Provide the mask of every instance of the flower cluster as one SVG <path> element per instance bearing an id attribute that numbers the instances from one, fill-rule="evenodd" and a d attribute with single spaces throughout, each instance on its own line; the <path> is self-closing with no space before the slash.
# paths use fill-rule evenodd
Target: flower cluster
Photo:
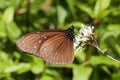
<path id="1" fill-rule="evenodd" d="M 102 54 L 115 61 L 119 63 L 120 63 L 120 61 L 114 58 L 108 54 L 106 49 L 102 50 L 100 49 L 95 38 L 94 37 L 94 33 L 93 32 L 94 26 L 86 26 L 82 25 L 82 27 L 79 32 L 78 35 L 75 36 L 75 40 L 74 47 L 75 48 L 79 50 L 82 50 L 83 46 L 87 43 L 92 46 L 99 50 Z"/>
<path id="2" fill-rule="evenodd" d="M 74 46 L 75 48 L 79 48 L 80 51 L 86 43 L 90 40 L 93 38 L 91 37 L 95 34 L 93 32 L 94 26 L 84 26 L 82 23 L 82 27 L 79 32 L 78 35 L 75 36 L 75 41 Z"/>

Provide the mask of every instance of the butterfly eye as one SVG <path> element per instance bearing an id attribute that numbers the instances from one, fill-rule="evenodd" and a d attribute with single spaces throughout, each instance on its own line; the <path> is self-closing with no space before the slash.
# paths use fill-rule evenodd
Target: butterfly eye
<path id="1" fill-rule="evenodd" d="M 72 63 L 74 59 L 73 51 L 73 47 L 74 31 L 73 32 L 74 28 L 75 27 L 71 27 L 66 30 L 48 30 L 39 32 L 35 32 L 29 33 L 20 38 L 17 42 L 17 45 L 18 47 L 21 51 L 29 53 L 42 58 L 47 62 L 53 64 L 67 64 Z"/>

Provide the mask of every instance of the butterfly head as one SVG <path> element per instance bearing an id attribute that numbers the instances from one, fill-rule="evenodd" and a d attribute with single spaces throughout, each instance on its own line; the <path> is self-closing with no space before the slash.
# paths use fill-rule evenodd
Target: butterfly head
<path id="1" fill-rule="evenodd" d="M 72 26 L 66 30 L 66 37 L 72 40 L 73 42 L 74 36 L 74 26 Z"/>

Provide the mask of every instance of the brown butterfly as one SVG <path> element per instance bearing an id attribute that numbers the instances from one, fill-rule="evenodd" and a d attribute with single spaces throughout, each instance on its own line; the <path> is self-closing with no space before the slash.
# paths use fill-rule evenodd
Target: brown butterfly
<path id="1" fill-rule="evenodd" d="M 20 38 L 17 42 L 17 45 L 18 47 L 21 51 L 29 53 L 42 58 L 48 63 L 53 64 L 68 64 L 73 62 L 74 58 L 73 42 L 74 38 L 74 27 L 72 26 L 66 30 L 46 30 L 38 32 L 35 32 L 29 33 Z"/>

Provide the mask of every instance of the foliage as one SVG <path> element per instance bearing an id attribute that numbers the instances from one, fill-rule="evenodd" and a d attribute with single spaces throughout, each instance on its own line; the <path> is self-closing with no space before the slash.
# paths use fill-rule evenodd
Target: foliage
<path id="1" fill-rule="evenodd" d="M 90 46 L 86 45 L 86 46 L 82 52 L 76 51 L 75 49 L 75 59 L 73 63 L 72 64 L 64 65 L 53 65 L 45 63 L 42 59 L 31 55 L 28 55 L 22 52 L 20 52 L 16 46 L 16 42 L 18 38 L 26 33 L 34 31 L 40 31 L 46 29 L 51 29 L 58 28 L 65 29 L 74 24 L 75 28 L 76 35 L 82 24 L 91 24 L 95 26 L 95 35 L 99 44 L 102 49 L 106 48 L 111 56 L 115 57 L 116 59 L 120 59 L 120 22 L 119 24 L 120 18 L 120 1 L 118 0 L 0 0 L 0 80 L 119 80 L 120 78 L 120 64 L 116 62 L 111 60 L 105 56 L 104 56 L 94 48 Z"/>

